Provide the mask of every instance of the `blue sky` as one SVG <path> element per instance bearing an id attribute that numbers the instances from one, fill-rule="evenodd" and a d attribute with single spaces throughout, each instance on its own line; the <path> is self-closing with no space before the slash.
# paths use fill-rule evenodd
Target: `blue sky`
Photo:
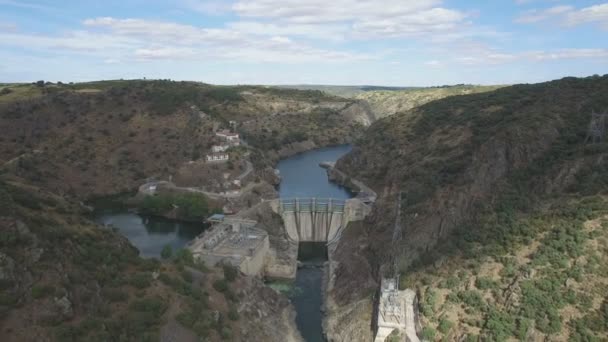
<path id="1" fill-rule="evenodd" d="M 485 84 L 531 83 L 569 76 L 583 76 L 608 73 L 608 1 L 576 0 L 494 0 L 490 1 L 434 0 L 237 0 L 233 1 L 201 0 L 104 0 L 0 0 L 0 82 L 15 82 L 43 80 L 66 82 L 124 78 L 164 78 L 200 81 L 217 84 L 318 84 L 423 86 L 462 83 Z"/>

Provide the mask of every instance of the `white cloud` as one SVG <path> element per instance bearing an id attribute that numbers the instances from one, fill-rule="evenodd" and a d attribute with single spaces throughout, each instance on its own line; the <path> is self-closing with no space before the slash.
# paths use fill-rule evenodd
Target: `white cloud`
<path id="1" fill-rule="evenodd" d="M 599 23 L 603 27 L 608 29 L 608 3 L 587 7 L 582 9 L 578 11 L 574 11 L 567 14 L 565 23 L 570 26 L 574 26 L 582 24 L 591 23 Z"/>
<path id="2" fill-rule="evenodd" d="M 426 61 L 424 64 L 429 67 L 436 68 L 441 67 L 445 66 L 443 65 L 445 64 L 437 60 L 429 60 L 431 61 Z"/>
<path id="3" fill-rule="evenodd" d="M 165 60 L 219 60 L 232 59 L 249 62 L 282 62 L 286 63 L 307 62 L 341 62 L 372 59 L 374 56 L 346 51 L 336 51 L 309 46 L 284 35 L 266 36 L 253 36 L 231 28 L 223 29 L 210 29 L 169 22 L 151 21 L 143 19 L 118 19 L 110 17 L 102 17 L 83 20 L 84 30 L 71 31 L 59 36 L 0 32 L 0 46 L 16 46 L 42 50 L 51 53 L 60 53 L 85 54 L 99 57 L 101 61 L 118 60 L 123 62 L 134 61 Z"/>
<path id="4" fill-rule="evenodd" d="M 602 27 L 608 29 L 608 2 L 579 9 L 574 8 L 573 6 L 563 5 L 553 7 L 543 10 L 530 10 L 523 13 L 515 19 L 515 22 L 527 24 L 532 23 L 536 23 L 549 20 L 555 20 L 562 25 L 569 27 L 578 26 L 584 24 L 598 24 Z"/>
<path id="5" fill-rule="evenodd" d="M 486 64 L 495 65 L 516 62 L 533 62 L 552 61 L 571 59 L 603 59 L 608 58 L 608 49 L 561 49 L 550 51 L 526 51 L 518 53 L 504 53 L 489 49 L 480 48 L 476 50 L 474 55 L 463 55 L 455 58 L 455 61 L 460 64 L 471 65 L 482 65 Z"/>
<path id="6" fill-rule="evenodd" d="M 255 28 L 259 31 L 265 28 L 273 31 L 277 26 L 286 26 L 289 31 L 302 30 L 294 33 L 304 35 L 312 33 L 316 37 L 325 30 L 330 36 L 336 32 L 345 33 L 352 32 L 355 37 L 366 38 L 383 37 L 422 36 L 449 32 L 458 29 L 466 24 L 465 19 L 467 15 L 461 11 L 440 7 L 442 0 L 387 0 L 382 2 L 367 0 L 335 0 L 330 2 L 323 0 L 253 0 L 249 1 L 239 1 L 231 7 L 238 16 L 266 21 Z M 251 20 L 248 25 L 252 28 Z"/>
<path id="7" fill-rule="evenodd" d="M 524 13 L 514 20 L 518 23 L 534 23 L 546 20 L 555 16 L 558 15 L 570 12 L 575 8 L 571 7 L 573 6 L 561 5 L 542 10 L 531 10 Z"/>

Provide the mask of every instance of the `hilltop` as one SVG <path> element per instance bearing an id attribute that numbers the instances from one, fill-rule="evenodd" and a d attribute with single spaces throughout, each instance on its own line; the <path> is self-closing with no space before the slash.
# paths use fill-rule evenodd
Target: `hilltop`
<path id="1" fill-rule="evenodd" d="M 605 338 L 605 309 L 608 275 L 602 261 L 606 254 L 605 217 L 608 207 L 605 197 L 608 190 L 608 145 L 585 143 L 593 109 L 608 108 L 608 76 L 581 79 L 570 78 L 539 84 L 510 86 L 484 93 L 448 97 L 379 120 L 370 127 L 351 152 L 337 163 L 337 167 L 369 185 L 380 195 L 369 223 L 347 235 L 338 248 L 343 257 L 336 282 L 345 288 L 332 296 L 345 307 L 364 298 L 365 291 L 358 293 L 347 284 L 360 284 L 379 279 L 381 262 L 386 259 L 396 216 L 401 214 L 404 233 L 398 260 L 404 286 L 415 288 L 422 297 L 423 322 L 427 329 L 425 337 L 431 339 L 468 337 L 472 340 L 504 340 L 508 338 L 554 338 L 584 340 Z M 401 213 L 396 212 L 398 199 L 403 203 Z M 367 276 L 353 270 L 368 269 Z M 354 260 L 345 256 L 361 255 Z"/>
<path id="2" fill-rule="evenodd" d="M 492 91 L 500 88 L 503 86 L 486 86 L 464 85 L 456 85 L 452 86 L 448 86 L 421 88 L 399 89 L 373 89 L 357 94 L 354 98 L 368 103 L 375 117 L 378 119 L 398 113 L 407 111 L 433 101 L 452 96 L 472 94 Z"/>
<path id="3" fill-rule="evenodd" d="M 395 91 L 419 89 L 421 87 L 402 87 L 380 86 L 365 85 L 357 86 L 326 85 L 306 85 L 286 85 L 276 86 L 274 87 L 287 89 L 310 90 L 318 90 L 332 95 L 349 98 L 353 98 L 361 94 L 373 91 Z"/>

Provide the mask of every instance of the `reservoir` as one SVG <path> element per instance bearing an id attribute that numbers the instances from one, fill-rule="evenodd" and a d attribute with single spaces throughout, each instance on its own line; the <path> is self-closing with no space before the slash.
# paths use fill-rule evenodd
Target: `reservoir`
<path id="1" fill-rule="evenodd" d="M 196 223 L 178 222 L 157 217 L 141 216 L 135 213 L 123 212 L 118 213 L 112 212 L 102 213 L 96 214 L 94 220 L 98 223 L 105 226 L 112 226 L 128 239 L 140 252 L 140 256 L 147 258 L 160 258 L 161 252 L 165 245 L 171 246 L 174 251 L 183 247 L 190 241 L 200 234 L 204 230 L 204 226 L 200 223 Z"/>
<path id="2" fill-rule="evenodd" d="M 296 323 L 302 335 L 307 342 L 325 342 L 322 326 L 323 316 L 321 311 L 323 303 L 323 265 L 327 258 L 327 249 L 324 243 L 300 243 L 298 258 L 300 265 L 296 275 L 295 289 L 290 296 L 297 312 Z M 351 150 L 351 145 L 342 145 L 340 146 L 318 149 L 303 153 L 280 161 L 277 167 L 282 178 L 279 190 L 281 198 L 308 197 L 316 197 L 342 199 L 348 199 L 354 196 L 345 189 L 329 181 L 325 170 L 318 165 L 325 161 L 334 162 Z"/>

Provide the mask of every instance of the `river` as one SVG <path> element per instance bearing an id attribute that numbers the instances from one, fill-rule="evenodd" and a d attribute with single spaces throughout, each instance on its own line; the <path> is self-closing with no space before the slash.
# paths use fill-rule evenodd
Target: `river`
<path id="1" fill-rule="evenodd" d="M 325 342 L 322 326 L 323 315 L 321 311 L 323 303 L 322 283 L 323 277 L 323 264 L 327 259 L 327 250 L 324 244 L 312 243 L 301 243 L 298 256 L 301 266 L 297 272 L 295 284 L 296 289 L 291 292 L 290 298 L 297 312 L 296 323 L 302 335 L 307 342 Z M 320 197 L 342 199 L 347 199 L 353 197 L 346 189 L 329 181 L 325 170 L 319 166 L 319 162 L 328 161 L 334 162 L 342 156 L 350 151 L 351 147 L 347 145 L 318 149 L 303 153 L 283 160 L 278 163 L 278 167 L 282 179 L 279 189 L 281 198 L 306 197 Z"/>

